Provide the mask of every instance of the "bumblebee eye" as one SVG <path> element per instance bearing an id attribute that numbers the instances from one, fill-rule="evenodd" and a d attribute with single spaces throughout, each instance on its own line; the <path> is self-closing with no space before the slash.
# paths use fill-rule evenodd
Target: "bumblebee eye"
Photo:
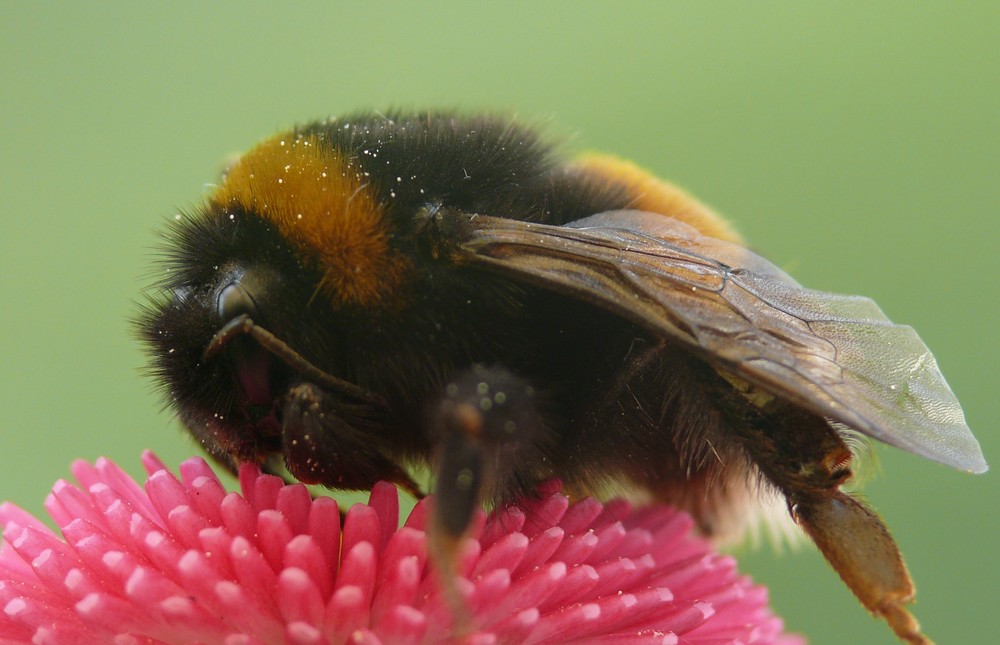
<path id="1" fill-rule="evenodd" d="M 225 323 L 243 314 L 249 315 L 252 319 L 259 318 L 259 310 L 250 291 L 239 281 L 234 281 L 222 289 L 217 300 L 217 314 L 221 322 Z"/>

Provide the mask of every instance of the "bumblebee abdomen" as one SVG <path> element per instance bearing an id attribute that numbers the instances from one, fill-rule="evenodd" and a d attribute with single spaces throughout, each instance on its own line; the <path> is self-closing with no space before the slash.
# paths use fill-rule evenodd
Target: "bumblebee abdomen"
<path id="1" fill-rule="evenodd" d="M 618 207 L 667 215 L 693 227 L 703 235 L 741 244 L 743 239 L 731 224 L 707 206 L 680 188 L 653 175 L 631 162 L 607 155 L 589 154 L 581 157 L 569 166 L 576 172 L 580 172 L 586 183 L 605 182 L 622 190 L 627 200 Z"/>

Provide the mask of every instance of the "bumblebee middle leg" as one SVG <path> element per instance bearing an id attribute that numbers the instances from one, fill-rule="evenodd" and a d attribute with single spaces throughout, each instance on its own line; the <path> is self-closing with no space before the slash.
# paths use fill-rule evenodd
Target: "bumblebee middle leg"
<path id="1" fill-rule="evenodd" d="M 459 540 L 468 528 L 476 511 L 483 501 L 501 502 L 531 494 L 539 481 L 550 476 L 551 467 L 545 455 L 552 439 L 538 408 L 537 394 L 531 385 L 505 368 L 476 365 L 461 373 L 448 383 L 444 394 L 430 412 L 430 436 L 433 447 L 433 468 L 435 476 L 435 502 L 432 516 L 436 538 L 450 543 Z"/>

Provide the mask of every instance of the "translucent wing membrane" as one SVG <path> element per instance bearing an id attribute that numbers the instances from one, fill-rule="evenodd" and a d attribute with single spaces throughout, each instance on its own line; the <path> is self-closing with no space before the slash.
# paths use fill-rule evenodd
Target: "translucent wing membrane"
<path id="1" fill-rule="evenodd" d="M 979 446 L 965 422 L 961 407 L 938 369 L 933 356 L 911 327 L 893 324 L 871 299 L 807 290 L 768 261 L 741 246 L 701 235 L 696 229 L 663 215 L 629 210 L 602 213 L 562 226 L 539 225 L 522 221 L 443 210 L 434 215 L 444 244 L 456 261 L 476 264 L 595 303 L 702 354 L 707 360 L 769 392 L 882 441 L 942 463 L 973 472 L 988 469 Z"/>

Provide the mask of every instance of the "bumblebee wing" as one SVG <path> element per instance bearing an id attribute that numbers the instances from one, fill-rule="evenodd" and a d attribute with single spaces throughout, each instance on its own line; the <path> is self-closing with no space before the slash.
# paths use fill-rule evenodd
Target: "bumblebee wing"
<path id="1" fill-rule="evenodd" d="M 974 473 L 988 469 L 979 445 L 966 424 L 961 407 L 942 376 L 931 353 L 911 327 L 893 324 L 871 299 L 807 290 L 771 263 L 739 245 L 703 236 L 694 228 L 661 214 L 625 210 L 602 213 L 559 227 L 509 219 L 442 210 L 434 215 L 440 246 L 456 263 L 477 265 L 590 302 L 699 352 L 710 362 L 779 397 L 907 451 Z"/>

